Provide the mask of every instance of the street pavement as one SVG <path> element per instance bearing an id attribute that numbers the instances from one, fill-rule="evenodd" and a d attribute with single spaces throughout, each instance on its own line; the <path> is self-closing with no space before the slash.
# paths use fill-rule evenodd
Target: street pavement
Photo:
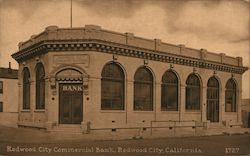
<path id="1" fill-rule="evenodd" d="M 93 156 L 104 156 L 108 155 L 121 156 L 172 156 L 186 156 L 193 155 L 198 156 L 202 155 L 215 156 L 231 155 L 235 156 L 239 155 L 244 156 L 250 156 L 250 134 L 226 135 L 213 136 L 191 137 L 166 138 L 148 139 L 138 139 L 116 140 L 99 140 L 98 138 L 92 139 L 84 139 L 75 135 L 66 136 L 61 134 L 51 134 L 41 130 L 22 128 L 12 128 L 0 126 L 0 156 L 13 156 L 17 155 L 24 156 L 42 156 L 46 155 L 55 156 Z"/>

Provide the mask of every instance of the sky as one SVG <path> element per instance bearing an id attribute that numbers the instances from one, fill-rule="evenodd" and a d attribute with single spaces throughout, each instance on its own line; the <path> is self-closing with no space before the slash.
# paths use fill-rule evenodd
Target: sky
<path id="1" fill-rule="evenodd" d="M 188 47 L 200 49 L 202 48 L 215 53 L 224 53 L 227 55 L 235 57 L 239 56 L 243 58 L 243 62 L 244 66 L 250 67 L 250 44 L 250 0 L 157 0 L 73 0 L 73 10 L 72 14 L 73 20 L 73 27 L 83 27 L 87 24 L 99 25 L 104 29 L 120 32 L 130 32 L 137 36 L 152 39 L 156 38 L 168 43 L 177 44 L 184 44 Z M 56 25 L 60 27 L 70 27 L 70 0 L 0 0 L 0 67 L 8 67 L 8 62 L 11 62 L 13 68 L 18 68 L 18 64 L 10 55 L 17 51 L 19 42 L 28 40 L 31 35 L 41 33 L 47 26 Z M 250 69 L 243 76 L 243 86 L 242 90 L 243 98 L 250 98 Z"/>

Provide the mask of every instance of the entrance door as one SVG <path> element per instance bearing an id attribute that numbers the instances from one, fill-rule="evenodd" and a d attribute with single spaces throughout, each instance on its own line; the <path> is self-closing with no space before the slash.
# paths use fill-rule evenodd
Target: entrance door
<path id="1" fill-rule="evenodd" d="M 207 120 L 210 120 L 210 122 L 219 122 L 219 84 L 216 78 L 215 77 L 211 77 L 208 81 L 207 90 Z"/>
<path id="2" fill-rule="evenodd" d="M 207 120 L 210 120 L 210 122 L 219 122 L 219 105 L 217 101 L 213 100 L 208 100 L 207 103 Z"/>
<path id="3" fill-rule="evenodd" d="M 79 124 L 82 122 L 83 114 L 83 89 L 82 84 L 62 83 L 60 84 L 59 85 L 59 92 L 60 96 L 59 103 L 59 123 L 62 124 Z"/>

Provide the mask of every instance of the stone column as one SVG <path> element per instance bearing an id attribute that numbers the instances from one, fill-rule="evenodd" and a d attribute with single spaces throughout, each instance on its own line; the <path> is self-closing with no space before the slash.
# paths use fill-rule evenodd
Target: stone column
<path id="1" fill-rule="evenodd" d="M 157 114 L 160 114 L 161 110 L 161 84 L 157 82 L 156 82 L 155 86 L 156 84 L 155 91 L 155 96 L 154 111 L 155 114 L 154 115 L 154 120 L 161 120 L 157 118 Z"/>
<path id="2" fill-rule="evenodd" d="M 30 111 L 31 117 L 31 121 L 33 124 L 35 119 L 34 115 L 34 112 L 36 108 L 36 90 L 35 92 L 36 88 L 35 81 L 32 80 L 30 83 Z"/>
<path id="3" fill-rule="evenodd" d="M 242 102 L 241 104 L 242 100 L 241 101 L 242 93 L 241 86 L 239 90 L 237 90 L 236 96 L 237 94 L 237 98 L 236 101 L 237 99 L 236 103 L 237 117 L 237 122 L 242 124 L 242 117 L 241 106 Z"/>
<path id="4" fill-rule="evenodd" d="M 220 93 L 219 106 L 220 111 L 219 114 L 219 120 L 221 123 L 226 120 L 224 118 L 225 114 L 225 87 L 221 87 L 220 89 Z"/>
<path id="5" fill-rule="evenodd" d="M 19 83 L 21 82 L 19 80 L 18 87 L 19 91 L 18 98 L 19 96 L 18 101 L 18 119 L 17 123 L 19 123 L 21 119 L 20 120 L 21 113 L 23 106 L 23 93 L 22 88 L 23 90 L 23 84 Z"/>
<path id="6" fill-rule="evenodd" d="M 96 79 L 90 78 L 90 76 L 88 75 L 84 75 L 83 73 L 82 77 L 83 93 L 83 99 L 82 103 L 83 101 L 82 116 L 83 114 L 82 119 L 83 119 L 81 123 L 81 128 L 82 132 L 88 134 L 90 133 L 90 130 L 91 126 L 90 128 L 91 122 L 90 122 L 88 117 L 89 111 L 90 110 L 91 110 L 90 106 L 92 98 L 94 97 L 92 95 L 93 93 L 89 91 L 90 87 L 88 86 L 93 86 L 93 84 L 95 84 Z"/>
<path id="7" fill-rule="evenodd" d="M 182 85 L 181 83 L 180 87 L 179 98 L 179 107 L 178 105 L 179 109 L 179 120 L 182 121 L 183 120 L 185 116 L 184 117 L 185 111 L 185 105 L 186 101 L 185 103 L 185 98 L 186 90 L 185 92 L 186 86 L 187 85 Z"/>
<path id="8" fill-rule="evenodd" d="M 126 85 L 127 83 L 126 94 L 128 96 L 125 96 L 126 100 L 124 101 L 126 101 L 125 105 L 126 113 L 126 123 L 130 123 L 133 119 L 134 118 L 131 118 L 133 111 L 134 103 L 133 98 L 134 100 L 133 96 L 134 90 L 133 85 L 134 87 L 134 82 L 131 80 L 127 80 L 127 81 Z"/>
<path id="9" fill-rule="evenodd" d="M 53 97 L 52 92 L 50 80 L 48 77 L 46 77 L 45 82 L 45 111 L 46 121 L 45 126 L 48 131 L 52 129 L 53 121 L 52 123 L 53 119 L 53 118 L 52 114 L 56 112 L 52 106 L 53 106 L 53 102 L 55 99 L 55 97 Z"/>
<path id="10" fill-rule="evenodd" d="M 207 86 L 203 86 L 202 89 L 201 104 L 201 120 L 202 122 L 206 122 L 207 120 Z"/>

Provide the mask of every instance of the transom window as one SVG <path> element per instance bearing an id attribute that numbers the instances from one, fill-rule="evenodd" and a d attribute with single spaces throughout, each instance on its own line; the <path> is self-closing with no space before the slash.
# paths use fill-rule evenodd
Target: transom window
<path id="1" fill-rule="evenodd" d="M 228 112 L 236 112 L 236 84 L 235 82 L 232 78 L 228 80 L 226 84 L 225 99 L 225 111 Z"/>
<path id="2" fill-rule="evenodd" d="M 192 75 L 189 75 L 186 81 L 186 110 L 200 110 L 200 82 L 199 77 L 194 74 L 190 74 Z"/>
<path id="3" fill-rule="evenodd" d="M 36 67 L 36 109 L 45 109 L 45 73 L 43 65 L 40 63 L 38 63 Z"/>
<path id="4" fill-rule="evenodd" d="M 145 67 L 142 67 L 138 69 L 137 70 L 134 77 L 134 110 L 141 111 L 152 111 L 153 109 L 153 77 L 151 72 Z"/>
<path id="5" fill-rule="evenodd" d="M 104 110 L 124 110 L 124 73 L 120 66 L 115 63 L 110 63 L 106 65 L 105 65 L 102 71 L 101 88 L 101 109 Z"/>
<path id="6" fill-rule="evenodd" d="M 23 70 L 23 109 L 30 109 L 30 80 L 29 82 L 30 77 L 30 73 L 28 68 L 26 66 Z"/>
<path id="7" fill-rule="evenodd" d="M 176 75 L 173 71 L 168 71 L 166 72 L 165 72 L 162 78 L 162 83 L 161 87 L 162 91 L 161 100 L 161 110 L 166 111 L 164 110 L 174 111 L 178 111 L 178 79 Z"/>
<path id="8" fill-rule="evenodd" d="M 207 90 L 208 90 L 207 93 L 207 99 L 210 100 L 216 100 L 216 102 L 219 98 L 219 84 L 218 80 L 214 77 L 210 77 L 212 78 L 209 78 L 207 86 L 208 87 Z"/>

